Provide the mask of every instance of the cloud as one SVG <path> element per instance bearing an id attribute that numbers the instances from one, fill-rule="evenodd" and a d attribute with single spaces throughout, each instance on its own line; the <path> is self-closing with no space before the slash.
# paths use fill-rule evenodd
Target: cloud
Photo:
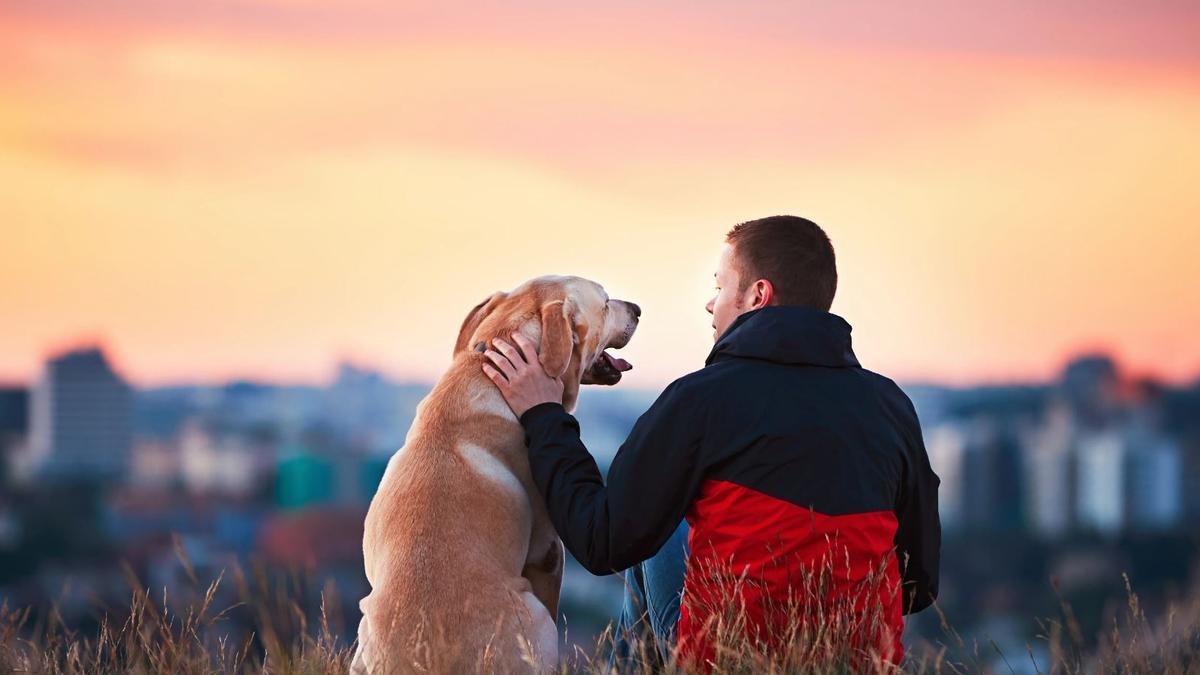
<path id="1" fill-rule="evenodd" d="M 619 0 L 567 3 L 527 0 L 523 2 L 390 2 L 382 0 L 323 2 L 316 0 L 212 0 L 204 3 L 179 0 L 115 0 L 103 3 L 79 3 L 68 0 L 44 0 L 34 3 L 8 3 L 0 9 L 0 16 L 47 25 L 86 27 L 94 33 L 120 29 L 149 32 L 186 30 L 228 35 L 278 36 L 301 41 L 500 40 L 562 44 L 687 45 L 715 50 L 760 45 L 830 44 L 858 49 L 1001 55 L 1067 60 L 1138 61 L 1194 67 L 1200 60 L 1200 7 L 1192 2 L 1168 0 L 1133 4 L 1116 0 L 1068 0 L 1050 3 L 1014 3 L 996 0 L 968 3 L 940 0 L 905 3 L 879 3 L 862 0 L 834 3 L 783 3 L 762 1 L 738 3 L 644 3 Z"/>

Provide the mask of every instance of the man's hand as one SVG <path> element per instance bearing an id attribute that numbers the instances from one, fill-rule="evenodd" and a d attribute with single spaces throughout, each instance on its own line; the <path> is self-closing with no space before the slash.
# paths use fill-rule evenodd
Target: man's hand
<path id="1" fill-rule="evenodd" d="M 537 358 L 536 345 L 524 335 L 518 333 L 511 336 L 516 347 L 500 338 L 493 339 L 493 348 L 484 352 L 485 357 L 492 363 L 483 362 L 482 370 L 497 386 L 508 404 L 519 419 L 530 408 L 545 402 L 562 402 L 564 386 L 561 380 L 548 376 Z"/>

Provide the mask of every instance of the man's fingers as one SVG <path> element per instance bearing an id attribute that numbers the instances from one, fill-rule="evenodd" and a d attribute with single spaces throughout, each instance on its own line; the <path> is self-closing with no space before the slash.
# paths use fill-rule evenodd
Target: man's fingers
<path id="1" fill-rule="evenodd" d="M 488 350 L 484 352 L 484 356 L 495 364 L 496 368 L 508 379 L 512 378 L 516 372 L 513 364 L 508 357 L 493 350 Z"/>
<path id="2" fill-rule="evenodd" d="M 500 350 L 506 356 L 514 366 L 518 366 L 523 365 L 526 361 L 523 353 L 511 344 L 500 338 L 495 338 L 493 341 L 494 348 Z"/>
<path id="3" fill-rule="evenodd" d="M 530 338 L 521 333 L 512 334 L 512 339 L 516 342 L 527 362 L 532 364 L 536 359 L 537 354 L 536 345 Z"/>
<path id="4" fill-rule="evenodd" d="M 507 384 L 507 377 L 495 368 L 490 365 L 485 363 L 482 367 L 483 372 L 495 383 L 498 385 Z"/>

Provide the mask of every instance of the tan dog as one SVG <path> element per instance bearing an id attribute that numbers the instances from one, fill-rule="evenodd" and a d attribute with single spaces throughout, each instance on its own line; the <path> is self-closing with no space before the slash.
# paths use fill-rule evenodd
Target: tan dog
<path id="1" fill-rule="evenodd" d="M 573 410 L 580 384 L 614 384 L 629 365 L 603 351 L 625 346 L 634 332 L 640 311 L 633 303 L 609 299 L 600 285 L 579 277 L 539 277 L 507 293 L 497 292 L 474 308 L 461 326 L 450 368 L 420 405 L 403 447 L 393 455 L 367 515 L 363 542 L 366 576 L 373 590 L 359 603 L 363 613 L 352 673 L 431 672 L 545 672 L 558 667 L 557 610 L 565 554 L 531 475 L 522 428 L 496 387 L 481 371 L 482 352 L 491 339 L 520 331 L 539 345 L 538 360 L 549 375 L 564 378 L 564 407 Z"/>

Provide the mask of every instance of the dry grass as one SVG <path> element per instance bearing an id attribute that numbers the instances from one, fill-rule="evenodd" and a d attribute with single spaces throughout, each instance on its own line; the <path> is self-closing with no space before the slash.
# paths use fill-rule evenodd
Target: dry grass
<path id="1" fill-rule="evenodd" d="M 175 598 L 140 587 L 130 574 L 132 592 L 128 608 L 100 612 L 99 630 L 83 635 L 69 629 L 54 610 L 35 621 L 31 610 L 0 606 L 0 671 L 28 673 L 168 673 L 193 674 L 261 672 L 319 674 L 347 672 L 354 645 L 336 637 L 326 608 L 335 604 L 332 586 L 320 588 L 320 615 L 312 622 L 294 598 L 298 585 L 258 570 L 249 575 L 236 568 L 205 585 L 198 582 L 185 559 L 182 563 L 193 585 L 185 597 Z M 936 606 L 930 610 L 941 616 L 942 640 L 913 647 L 902 664 L 895 667 L 877 647 L 882 616 L 874 605 L 830 596 L 827 573 L 805 579 L 795 601 L 821 610 L 802 612 L 800 603 L 775 609 L 790 620 L 767 627 L 749 625 L 738 603 L 744 601 L 746 579 L 733 586 L 738 597 L 713 614 L 707 627 L 713 646 L 712 673 L 874 673 L 915 673 L 1032 672 L 1071 675 L 1087 673 L 1200 673 L 1200 601 L 1171 607 L 1162 619 L 1151 620 L 1126 579 L 1126 602 L 1103 633 L 1089 641 L 1081 632 L 1069 605 L 1063 601 L 1058 616 L 1039 621 L 1042 662 L 1034 661 L 1032 649 L 1020 654 L 1002 653 L 996 644 L 962 639 Z M 682 673 L 694 670 L 671 649 L 664 664 L 654 643 L 632 635 L 631 658 L 620 665 L 620 673 Z M 562 656 L 563 673 L 610 673 L 609 653 L 616 637 L 611 625 L 588 650 L 578 648 Z M 450 645 L 429 644 L 426 652 L 451 651 Z"/>
<path id="2" fill-rule="evenodd" d="M 308 675 L 346 673 L 351 655 L 351 646 L 335 638 L 327 608 L 338 605 L 332 583 L 320 588 L 319 614 L 312 626 L 297 598 L 311 592 L 302 574 L 269 575 L 264 567 L 255 568 L 248 576 L 238 565 L 206 584 L 201 583 L 186 556 L 177 548 L 188 583 L 177 597 L 143 587 L 128 567 L 125 574 L 132 592 L 127 608 L 97 608 L 99 628 L 86 636 L 68 627 L 55 606 L 35 620 L 30 608 L 16 609 L 0 604 L 0 672 L 61 674 L 122 673 L 177 673 L 183 675 L 264 672 Z"/>

